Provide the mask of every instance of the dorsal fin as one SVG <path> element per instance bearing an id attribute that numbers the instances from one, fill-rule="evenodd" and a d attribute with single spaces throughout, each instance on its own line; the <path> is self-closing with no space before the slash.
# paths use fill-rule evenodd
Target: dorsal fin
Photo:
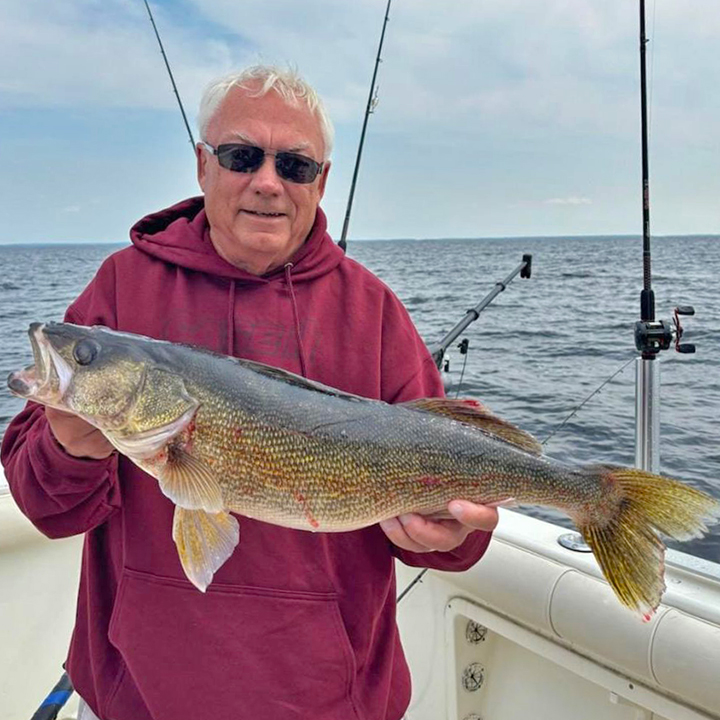
<path id="1" fill-rule="evenodd" d="M 502 440 L 512 444 L 533 455 L 542 455 L 542 446 L 536 438 L 494 414 L 485 406 L 477 400 L 467 399 L 425 398 L 402 403 L 402 405 L 410 409 L 442 415 L 458 422 L 475 427 Z"/>

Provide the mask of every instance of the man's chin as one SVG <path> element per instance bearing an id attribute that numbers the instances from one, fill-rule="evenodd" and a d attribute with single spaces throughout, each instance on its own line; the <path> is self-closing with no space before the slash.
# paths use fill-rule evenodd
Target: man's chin
<path id="1" fill-rule="evenodd" d="M 262 275 L 280 266 L 289 260 L 301 243 L 296 245 L 292 243 L 288 232 L 260 231 L 235 224 L 232 237 L 225 237 L 219 240 L 213 239 L 213 245 L 220 256 L 234 266 L 255 275 Z"/>

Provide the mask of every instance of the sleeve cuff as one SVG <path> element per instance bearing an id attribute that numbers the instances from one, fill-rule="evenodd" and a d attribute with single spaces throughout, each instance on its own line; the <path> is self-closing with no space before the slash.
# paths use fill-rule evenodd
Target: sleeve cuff
<path id="1" fill-rule="evenodd" d="M 492 533 L 481 531 L 475 531 L 469 535 L 461 545 L 452 551 L 446 552 L 414 553 L 394 546 L 394 554 L 405 564 L 412 567 L 422 567 L 451 572 L 460 572 L 469 569 L 484 555 L 491 539 Z"/>
<path id="2" fill-rule="evenodd" d="M 73 456 L 66 452 L 53 435 L 49 425 L 45 419 L 45 424 L 35 443 L 32 444 L 30 454 L 34 467 L 44 475 L 50 474 L 71 484 L 84 483 L 95 480 L 111 467 L 115 461 L 114 454 L 104 459 L 81 458 Z"/>

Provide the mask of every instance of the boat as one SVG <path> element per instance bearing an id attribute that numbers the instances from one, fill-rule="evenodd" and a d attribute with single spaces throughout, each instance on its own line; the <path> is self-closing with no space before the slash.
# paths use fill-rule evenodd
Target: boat
<path id="1" fill-rule="evenodd" d="M 668 550 L 666 577 L 667 591 L 653 620 L 644 623 L 618 603 L 591 554 L 565 548 L 557 541 L 568 533 L 565 528 L 503 508 L 501 520 L 485 558 L 464 573 L 427 572 L 399 604 L 399 624 L 413 679 L 413 699 L 407 715 L 410 720 L 516 720 L 529 717 L 539 720 L 614 720 L 718 720 L 720 709 L 720 564 Z M 72 629 L 83 538 L 50 540 L 39 533 L 19 511 L 8 492 L 0 495 L 0 607 L 0 720 L 29 719 L 59 678 Z M 413 581 L 417 571 L 397 563 L 398 587 L 403 590 Z M 72 696 L 59 717 L 74 718 L 76 696 Z"/>
<path id="2" fill-rule="evenodd" d="M 404 598 L 398 620 L 414 680 L 414 696 L 407 715 L 413 720 L 471 720 L 564 719 L 707 720 L 720 718 L 720 565 L 669 550 L 666 565 L 667 594 L 652 621 L 644 623 L 620 607 L 602 578 L 593 556 L 564 548 L 558 541 L 568 531 L 555 525 L 511 511 L 504 511 L 487 555 L 470 570 L 458 574 L 431 572 L 423 579 L 423 586 Z M 408 582 L 413 573 L 398 565 L 399 583 Z"/>
<path id="3" fill-rule="evenodd" d="M 658 612 L 644 623 L 618 603 L 601 574 L 594 557 L 563 527 L 502 507 L 500 523 L 485 558 L 464 573 L 427 572 L 419 580 L 417 570 L 397 564 L 399 593 L 398 620 L 413 679 L 413 697 L 408 713 L 409 720 L 578 720 L 720 720 L 720 564 L 669 550 L 666 561 L 666 593 Z M 73 624 L 83 538 L 47 540 L 21 514 L 8 492 L 0 493 L 0 634 L 3 650 L 0 654 L 0 720 L 29 719 L 59 678 Z M 75 718 L 77 698 L 73 695 L 60 713 L 60 718 Z"/>
<path id="4" fill-rule="evenodd" d="M 618 604 L 591 554 L 563 527 L 501 507 L 501 520 L 485 558 L 464 573 L 426 572 L 418 581 L 418 571 L 397 563 L 399 598 L 398 622 L 415 683 L 409 720 L 459 720 L 535 718 L 542 720 L 634 718 L 661 720 L 719 720 L 720 708 L 720 564 L 670 550 L 667 555 L 666 592 L 660 609 L 648 623 Z M 0 633 L 3 649 L 0 658 L 0 720 L 28 719 L 58 680 L 73 624 L 82 542 L 80 537 L 52 541 L 40 534 L 18 510 L 10 494 L 0 494 Z M 59 717 L 74 718 L 77 698 L 73 695 Z M 510 281 L 505 277 L 490 294 L 496 293 Z M 515 273 L 528 266 L 525 257 Z"/>

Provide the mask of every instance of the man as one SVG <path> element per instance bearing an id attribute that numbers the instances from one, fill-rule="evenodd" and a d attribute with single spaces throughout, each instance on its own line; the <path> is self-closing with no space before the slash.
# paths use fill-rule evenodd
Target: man
<path id="1" fill-rule="evenodd" d="M 8 480 L 19 507 L 50 538 L 86 533 L 76 622 L 66 668 L 90 711 L 103 720 L 276 719 L 343 720 L 347 718 L 399 720 L 409 704 L 410 682 L 395 623 L 394 556 L 411 565 L 453 570 L 467 569 L 483 554 L 498 517 L 495 510 L 465 502 L 450 503 L 451 520 L 433 520 L 410 514 L 357 532 L 329 534 L 296 531 L 242 518 L 240 544 L 203 595 L 186 580 L 171 538 L 173 505 L 146 475 L 112 448 L 100 432 L 76 417 L 31 404 L 8 427 L 1 452 Z M 210 85 L 200 106 L 197 172 L 204 197 L 190 199 L 141 220 L 131 229 L 132 246 L 110 256 L 65 316 L 70 323 L 102 325 L 172 341 L 189 343 L 281 367 L 350 392 L 395 403 L 442 393 L 441 379 L 399 300 L 376 278 L 342 253 L 326 233 L 326 219 L 319 208 L 330 169 L 332 128 L 314 91 L 293 73 L 258 66 Z"/>

